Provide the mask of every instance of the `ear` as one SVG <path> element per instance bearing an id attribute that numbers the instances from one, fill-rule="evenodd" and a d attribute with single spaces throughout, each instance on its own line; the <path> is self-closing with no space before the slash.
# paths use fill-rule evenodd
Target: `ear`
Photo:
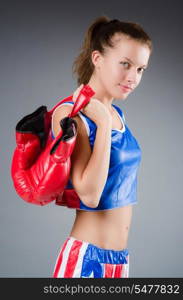
<path id="1" fill-rule="evenodd" d="M 94 50 L 91 55 L 91 57 L 92 63 L 93 63 L 95 67 L 99 67 L 100 64 L 103 58 L 102 54 L 97 50 Z"/>

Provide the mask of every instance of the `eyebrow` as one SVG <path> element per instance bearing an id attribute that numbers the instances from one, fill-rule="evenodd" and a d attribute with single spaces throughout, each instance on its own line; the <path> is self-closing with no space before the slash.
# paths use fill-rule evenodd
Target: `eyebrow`
<path id="1" fill-rule="evenodd" d="M 130 59 L 127 57 L 123 57 L 126 59 L 133 64 L 135 63 Z M 146 69 L 148 65 L 144 65 L 141 67 L 146 67 Z"/>

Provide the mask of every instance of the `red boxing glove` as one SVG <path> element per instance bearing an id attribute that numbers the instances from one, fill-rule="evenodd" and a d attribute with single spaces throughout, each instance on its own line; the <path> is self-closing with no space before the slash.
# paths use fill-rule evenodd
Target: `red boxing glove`
<path id="1" fill-rule="evenodd" d="M 60 102 L 49 112 L 47 112 L 47 107 L 43 106 L 39 107 L 36 111 L 20 120 L 16 127 L 16 140 L 17 146 L 14 152 L 12 161 L 11 174 L 16 192 L 24 200 L 30 203 L 40 205 L 44 205 L 49 203 L 62 195 L 69 178 L 71 164 L 70 157 L 73 151 L 75 145 L 77 133 L 77 122 L 71 118 L 76 115 L 80 109 L 87 105 L 94 93 L 94 91 L 86 84 L 80 92 L 71 112 L 69 116 L 60 121 L 61 131 L 53 141 L 51 137 L 51 117 L 54 110 L 58 105 L 68 100 L 69 97 Z"/>

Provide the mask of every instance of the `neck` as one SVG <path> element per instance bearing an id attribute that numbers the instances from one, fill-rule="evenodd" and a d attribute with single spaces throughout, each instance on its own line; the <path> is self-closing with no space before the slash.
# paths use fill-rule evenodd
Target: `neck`
<path id="1" fill-rule="evenodd" d="M 101 83 L 92 76 L 91 77 L 88 83 L 88 84 L 95 92 L 93 99 L 94 98 L 95 98 L 103 103 L 108 109 L 111 113 L 113 111 L 112 107 L 112 103 L 114 99 L 111 95 L 110 96 L 104 87 L 103 87 L 102 83 Z"/>

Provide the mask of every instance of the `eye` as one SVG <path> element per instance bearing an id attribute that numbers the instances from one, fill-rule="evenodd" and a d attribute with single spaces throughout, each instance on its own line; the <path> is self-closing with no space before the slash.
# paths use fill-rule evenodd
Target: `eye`
<path id="1" fill-rule="evenodd" d="M 140 70 L 140 73 L 142 73 L 147 69 L 143 68 L 139 68 L 138 71 Z"/>
<path id="2" fill-rule="evenodd" d="M 130 64 L 128 62 L 124 61 L 125 62 L 120 62 L 120 64 L 121 64 L 126 68 L 130 66 Z"/>

